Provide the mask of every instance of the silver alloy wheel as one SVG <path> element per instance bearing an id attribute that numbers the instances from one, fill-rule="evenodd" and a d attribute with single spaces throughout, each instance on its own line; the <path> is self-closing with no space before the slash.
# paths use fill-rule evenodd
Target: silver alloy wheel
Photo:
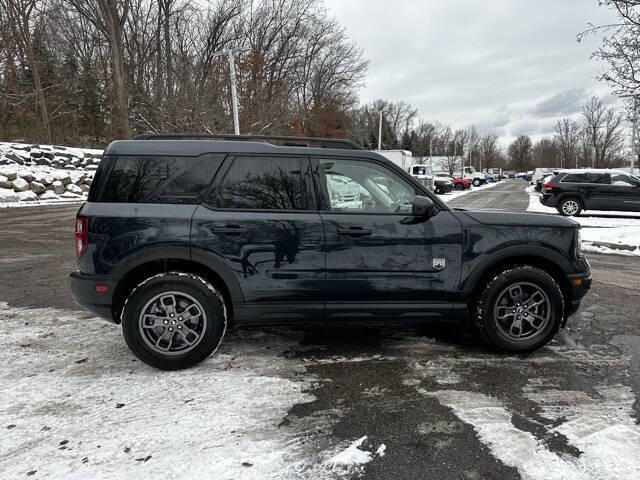
<path id="1" fill-rule="evenodd" d="M 563 203 L 562 207 L 563 213 L 564 213 L 569 216 L 575 215 L 577 212 L 579 208 L 577 201 L 573 200 L 568 200 Z"/>
<path id="2" fill-rule="evenodd" d="M 551 309 L 550 301 L 546 293 L 538 286 L 529 282 L 517 282 L 507 287 L 498 295 L 494 310 L 494 320 L 502 333 L 512 340 L 528 340 L 540 334 L 550 321 Z"/>
<path id="3" fill-rule="evenodd" d="M 139 317 L 139 327 L 140 333 L 146 345 L 153 350 L 164 355 L 177 355 L 187 353 L 196 347 L 202 339 L 207 327 L 207 318 L 203 307 L 195 298 L 182 292 L 171 291 L 161 293 L 155 296 L 148 301 L 142 310 Z"/>

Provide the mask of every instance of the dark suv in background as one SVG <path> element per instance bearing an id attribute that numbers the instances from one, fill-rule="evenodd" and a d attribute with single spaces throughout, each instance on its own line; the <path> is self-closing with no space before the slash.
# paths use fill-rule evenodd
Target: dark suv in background
<path id="1" fill-rule="evenodd" d="M 543 185 L 541 203 L 547 206 L 556 208 L 561 215 L 570 216 L 577 216 L 584 210 L 640 211 L 640 179 L 625 172 L 613 170 L 597 170 L 576 170 L 560 171 Z"/>
<path id="2" fill-rule="evenodd" d="M 452 210 L 410 175 L 381 156 L 345 141 L 272 137 L 228 137 L 201 139 L 148 136 L 136 140 L 112 142 L 106 150 L 85 204 L 79 210 L 76 221 L 77 271 L 71 274 L 71 290 L 76 301 L 86 309 L 122 325 L 125 341 L 136 356 L 146 363 L 162 369 L 178 369 L 196 364 L 216 350 L 227 328 L 251 325 L 321 323 L 328 328 L 346 321 L 469 320 L 484 340 L 503 352 L 530 352 L 545 345 L 578 307 L 591 282 L 589 263 L 581 256 L 578 225 L 570 220 L 550 215 Z"/>

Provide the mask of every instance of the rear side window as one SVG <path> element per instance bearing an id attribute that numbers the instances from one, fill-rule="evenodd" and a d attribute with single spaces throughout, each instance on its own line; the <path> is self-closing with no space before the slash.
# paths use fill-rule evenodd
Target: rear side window
<path id="1" fill-rule="evenodd" d="M 111 155 L 103 155 L 98 168 L 94 175 L 88 195 L 88 201 L 92 202 L 97 201 L 101 191 L 102 191 L 114 162 L 115 162 L 117 156 Z"/>
<path id="2" fill-rule="evenodd" d="M 601 184 L 605 184 L 609 183 L 609 177 L 607 174 L 597 173 L 582 173 L 578 174 L 577 173 L 573 174 L 566 174 L 562 180 L 563 183 L 584 183 Z"/>
<path id="3" fill-rule="evenodd" d="M 235 157 L 220 184 L 215 187 L 207 200 L 207 204 L 216 208 L 250 210 L 309 210 L 312 205 L 308 194 L 307 173 L 308 162 L 306 158 L 302 159 L 298 157 L 278 157 L 260 156 L 258 157 Z"/>
<path id="4" fill-rule="evenodd" d="M 187 204 L 199 202 L 202 195 L 210 183 L 213 176 L 222 162 L 224 155 L 217 155 L 208 154 L 195 157 L 169 156 L 118 156 L 103 189 L 100 198 L 102 202 Z"/>

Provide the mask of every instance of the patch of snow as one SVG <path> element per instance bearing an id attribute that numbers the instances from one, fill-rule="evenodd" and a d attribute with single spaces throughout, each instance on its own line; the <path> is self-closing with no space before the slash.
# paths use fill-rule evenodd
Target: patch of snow
<path id="1" fill-rule="evenodd" d="M 600 211 L 587 211 L 576 217 L 569 217 L 581 224 L 582 249 L 589 252 L 624 255 L 640 256 L 640 212 Z M 529 202 L 528 211 L 558 214 L 556 209 L 542 205 L 540 201 L 541 195 L 536 192 L 532 186 L 526 189 L 529 194 Z"/>
<path id="2" fill-rule="evenodd" d="M 307 425 L 288 426 L 281 424 L 293 405 L 314 400 L 308 391 L 313 382 L 299 361 L 277 353 L 295 350 L 299 345 L 298 339 L 259 331 L 233 333 L 226 338 L 217 354 L 195 368 L 174 372 L 159 371 L 138 362 L 127 349 L 119 328 L 83 313 L 57 310 L 12 308 L 0 301 L 0 361 L 4 367 L 0 371 L 0 478 L 19 478 L 36 469 L 38 478 L 84 479 L 89 478 L 224 478 L 245 479 L 290 478 L 327 479 L 337 476 L 322 462 L 329 454 L 314 448 Z"/>
<path id="3" fill-rule="evenodd" d="M 364 451 L 359 448 L 367 440 L 368 436 L 364 436 L 350 444 L 347 448 L 341 451 L 326 461 L 329 465 L 342 466 L 359 465 L 367 463 L 372 460 L 372 453 L 368 451 Z"/>

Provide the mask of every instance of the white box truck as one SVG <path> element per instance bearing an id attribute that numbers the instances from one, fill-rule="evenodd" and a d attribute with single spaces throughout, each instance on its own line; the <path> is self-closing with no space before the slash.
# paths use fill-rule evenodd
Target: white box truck
<path id="1" fill-rule="evenodd" d="M 413 176 L 421 183 L 431 190 L 434 191 L 434 179 L 432 175 L 425 175 L 421 176 L 413 175 L 411 168 L 413 165 L 413 157 L 411 151 L 399 150 L 374 150 L 374 152 L 383 156 Z"/>

